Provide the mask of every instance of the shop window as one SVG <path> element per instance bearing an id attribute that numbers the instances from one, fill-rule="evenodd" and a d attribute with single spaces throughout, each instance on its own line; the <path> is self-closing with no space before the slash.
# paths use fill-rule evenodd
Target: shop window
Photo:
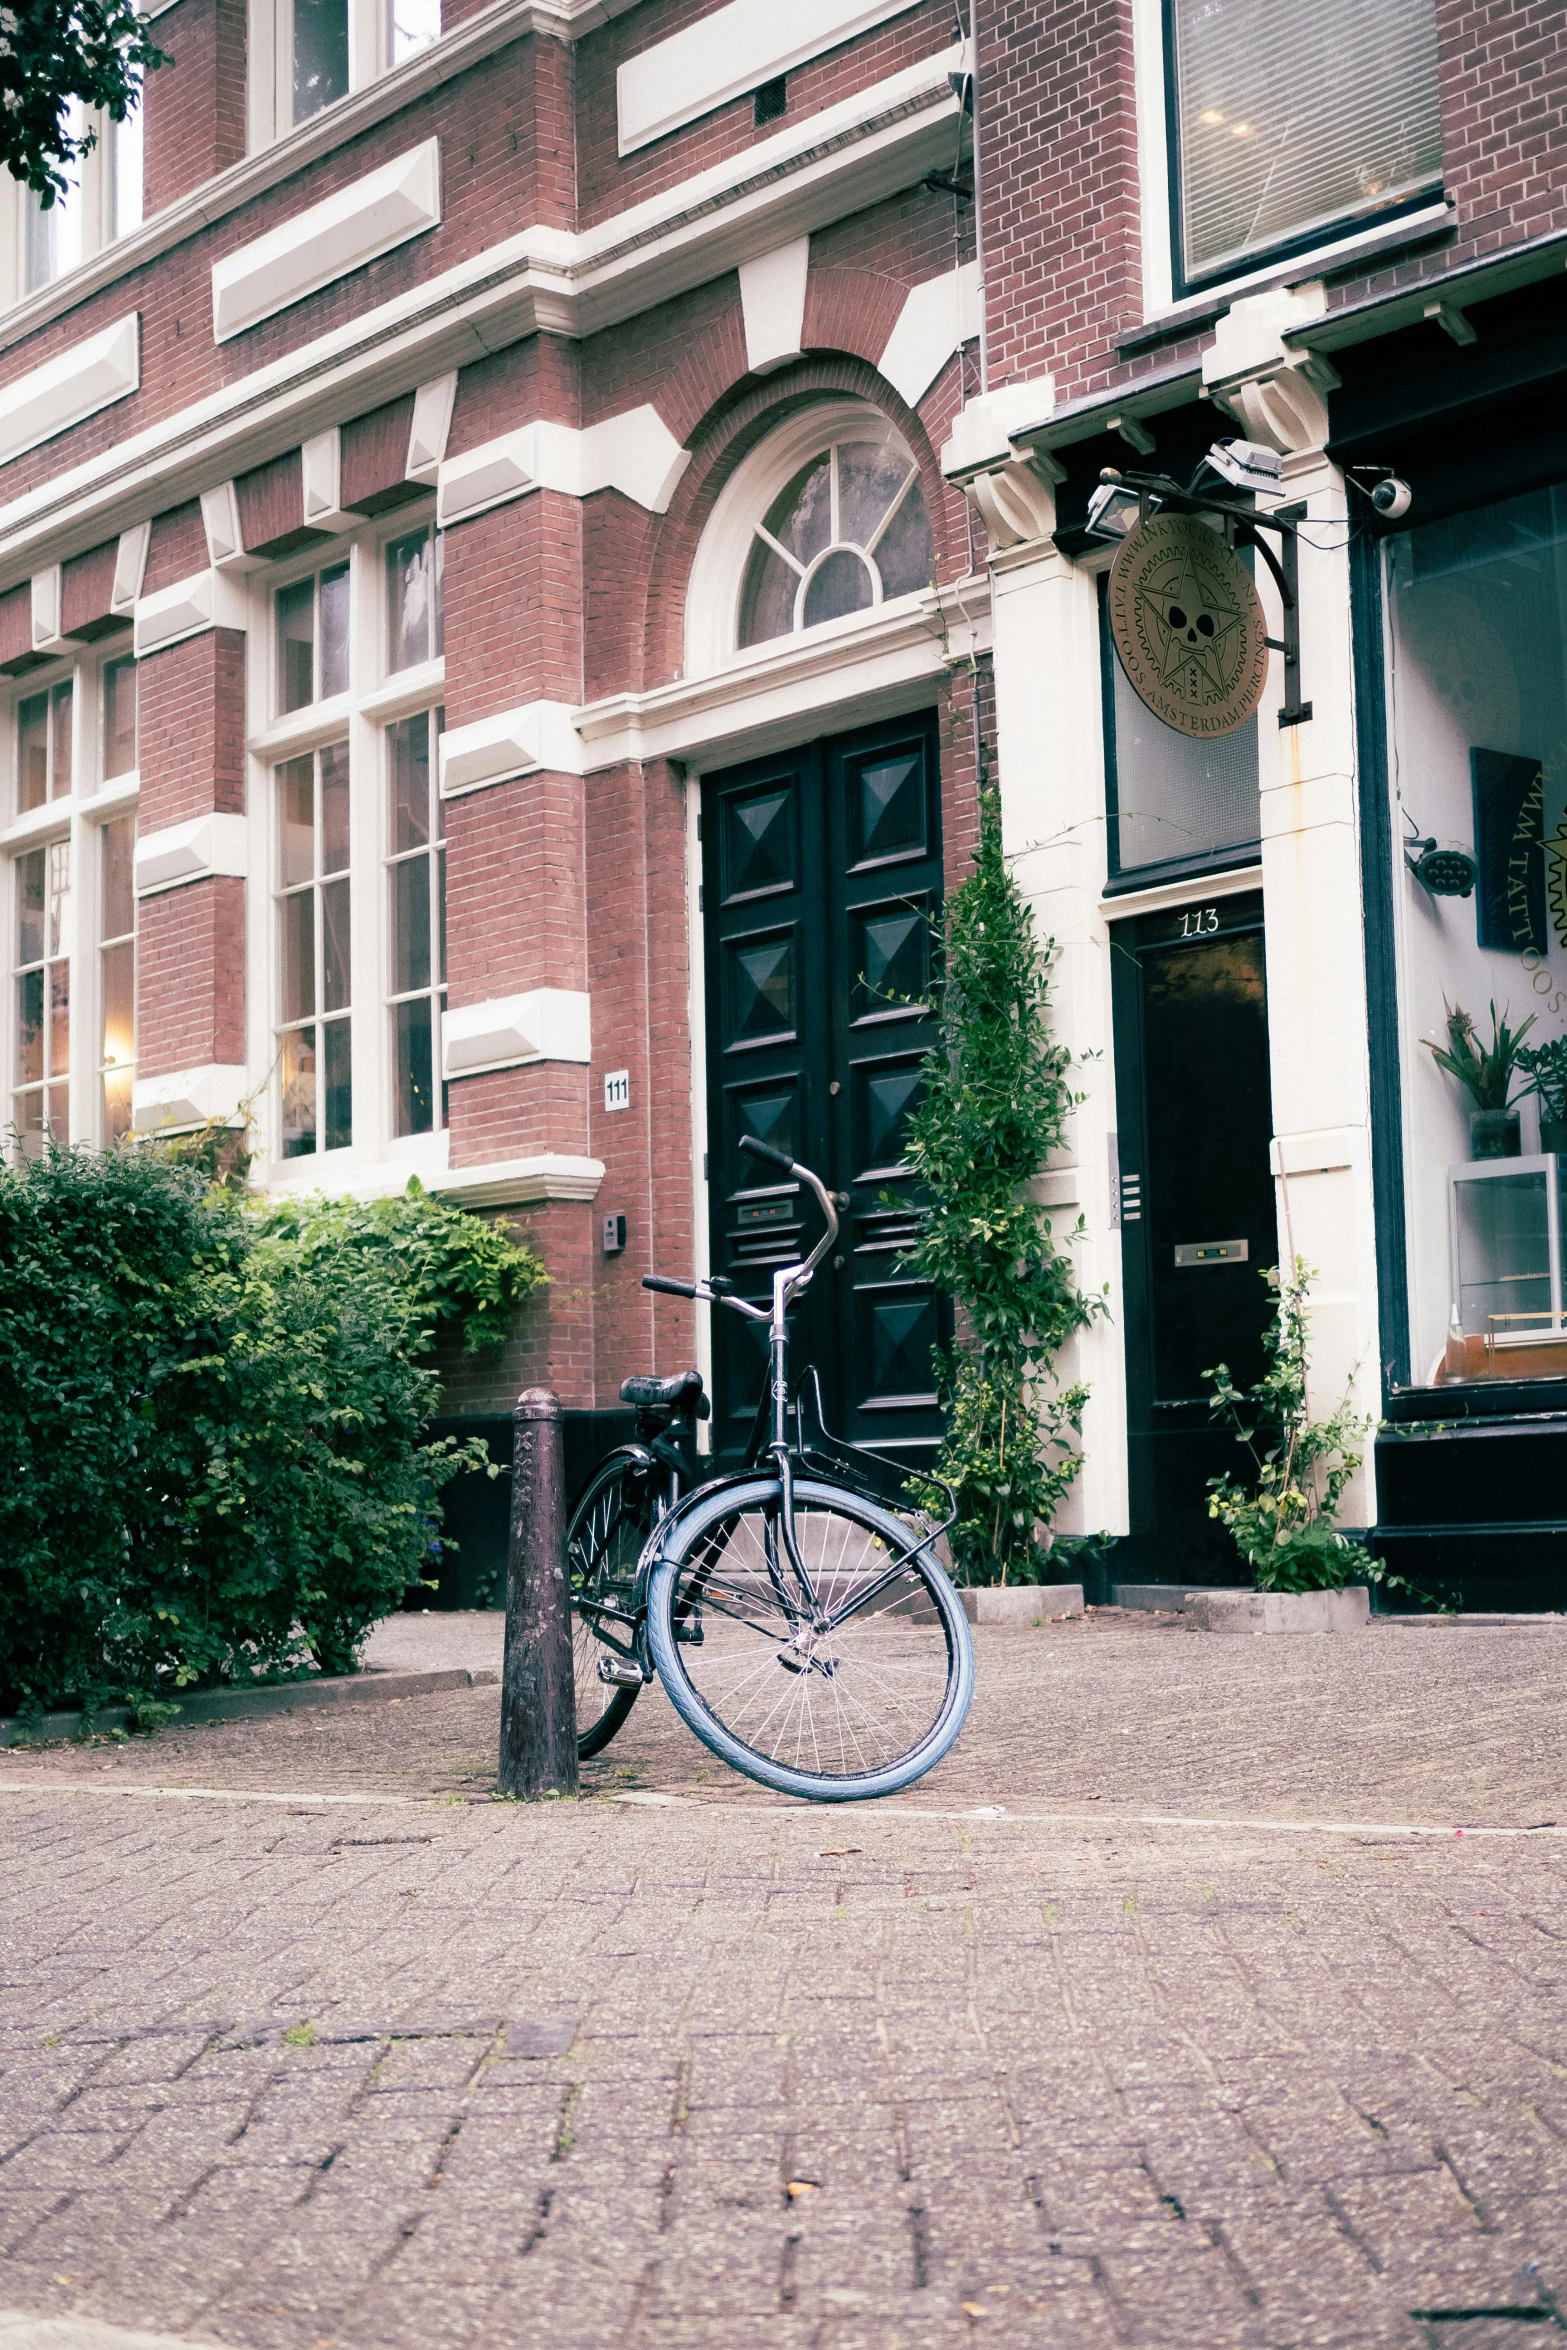
<path id="1" fill-rule="evenodd" d="M 1454 1313 L 1472 1354 L 1468 1375 L 1567 1374 L 1567 1332 L 1561 1321 L 1557 1194 L 1563 1159 L 1562 1084 L 1567 1078 L 1567 484 L 1409 529 L 1389 547 L 1394 882 L 1406 1137 L 1406 1187 L 1416 1376 L 1445 1359 Z M 1524 1048 L 1547 1054 L 1546 1074 L 1520 1066 L 1511 1081 L 1513 1120 L 1480 1117 L 1475 1099 L 1436 1063 L 1427 1044 L 1448 1045 L 1452 1012 L 1468 1014 L 1482 1050 L 1493 1042 L 1492 1008 L 1514 1030 L 1531 1021 Z M 1458 848 L 1472 861 L 1468 896 L 1428 887 L 1414 870 L 1428 841 Z M 1424 863 L 1426 876 L 1450 882 L 1440 863 Z"/>
<path id="2" fill-rule="evenodd" d="M 134 879 L 135 815 L 130 813 L 100 826 L 99 1060 L 102 1134 L 106 1144 L 116 1142 L 130 1129 L 135 1062 L 135 952 L 136 906 Z"/>
<path id="3" fill-rule="evenodd" d="M 1176 292 L 1188 291 L 1408 210 L 1440 192 L 1441 154 L 1434 0 L 1322 0 L 1310 8 L 1271 0 L 1165 0 Z"/>
<path id="4" fill-rule="evenodd" d="M 430 527 L 399 537 L 386 548 L 387 613 L 388 625 L 387 670 L 393 674 L 444 654 L 443 593 L 444 534 Z"/>
<path id="5" fill-rule="evenodd" d="M 1245 862 L 1260 855 L 1260 807 L 1257 720 L 1231 733 L 1205 741 L 1180 734 L 1157 718 L 1129 684 L 1111 644 L 1106 603 L 1101 601 L 1109 873 L 1112 884 L 1134 874 L 1141 880 Z"/>
<path id="6" fill-rule="evenodd" d="M 30 851 L 14 859 L 15 915 L 13 1124 L 21 1154 L 34 1157 L 43 1149 L 46 1134 L 63 1143 L 68 1137 L 71 1009 L 71 843 L 65 838 Z"/>
<path id="7" fill-rule="evenodd" d="M 344 741 L 287 762 L 275 771 L 279 887 L 276 895 L 279 969 L 278 1048 L 281 1094 L 281 1156 L 294 1157 L 350 1146 L 353 1133 L 349 751 Z"/>
<path id="8" fill-rule="evenodd" d="M 393 1073 L 393 1129 L 400 1136 L 428 1133 L 445 1124 L 444 1088 L 439 1079 L 441 1019 L 446 993 L 445 872 L 443 809 L 439 796 L 436 751 L 445 713 L 439 709 L 405 718 L 386 728 L 389 954 L 389 1011 Z"/>
<path id="9" fill-rule="evenodd" d="M 276 592 L 276 702 L 281 715 L 290 713 L 347 691 L 349 683 L 350 566 L 344 561 Z"/>

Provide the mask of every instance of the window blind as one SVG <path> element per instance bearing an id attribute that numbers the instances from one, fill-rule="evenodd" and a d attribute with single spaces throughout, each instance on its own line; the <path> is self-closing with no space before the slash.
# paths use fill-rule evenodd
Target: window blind
<path id="1" fill-rule="evenodd" d="M 1344 228 L 1407 202 L 1440 182 L 1441 157 L 1433 0 L 1179 0 L 1170 0 L 1180 195 L 1180 253 L 1187 282 L 1215 276 L 1268 250 Z"/>

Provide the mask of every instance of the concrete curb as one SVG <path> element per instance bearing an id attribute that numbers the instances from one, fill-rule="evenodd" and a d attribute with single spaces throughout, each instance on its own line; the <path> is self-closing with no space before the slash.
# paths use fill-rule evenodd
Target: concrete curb
<path id="1" fill-rule="evenodd" d="M 1348 1632 L 1366 1627 L 1371 1619 L 1367 1586 L 1352 1585 L 1343 1590 L 1292 1594 L 1233 1588 L 1196 1589 L 1179 1585 L 1123 1585 L 1113 1587 L 1113 1604 L 1127 1608 L 1182 1614 L 1197 1628 L 1212 1632 L 1250 1634 L 1315 1634 Z"/>
<path id="2" fill-rule="evenodd" d="M 324 1677 L 245 1690 L 208 1690 L 178 1698 L 180 1713 L 174 1728 L 202 1721 L 228 1720 L 370 1701 L 380 1701 L 496 1684 L 500 1676 L 493 1671 L 449 1668 L 425 1671 L 370 1670 L 356 1675 Z M 30 1732 L 15 1717 L 0 1717 L 0 1748 L 79 1739 L 84 1718 L 79 1711 L 48 1714 Z M 130 1726 L 129 1708 L 121 1706 L 101 1708 L 92 1718 L 89 1735 Z"/>
<path id="3" fill-rule="evenodd" d="M 1375 1619 L 1379 1627 L 1388 1625 L 1479 1629 L 1567 1627 L 1567 1612 L 1512 1612 L 1458 1611 L 1432 1614 L 1379 1613 Z M 1192 1613 L 1198 1601 L 1237 1600 L 1266 1596 L 1286 1597 L 1319 1595 L 1261 1595 L 1236 1589 L 1203 1591 L 1177 1584 L 1113 1585 L 1110 1605 L 1123 1609 L 1182 1614 Z"/>
<path id="4" fill-rule="evenodd" d="M 1083 1616 L 1084 1596 L 1081 1584 L 1054 1584 L 1033 1586 L 963 1587 L 959 1594 L 970 1624 L 1029 1628 L 1064 1617 Z"/>

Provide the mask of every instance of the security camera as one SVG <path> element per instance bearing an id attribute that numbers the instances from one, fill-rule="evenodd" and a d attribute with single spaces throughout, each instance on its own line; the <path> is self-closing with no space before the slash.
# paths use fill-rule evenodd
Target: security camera
<path id="1" fill-rule="evenodd" d="M 1386 520 L 1400 519 L 1411 509 L 1413 494 L 1410 484 L 1398 477 L 1389 475 L 1377 482 L 1370 492 L 1371 502 L 1378 513 Z"/>

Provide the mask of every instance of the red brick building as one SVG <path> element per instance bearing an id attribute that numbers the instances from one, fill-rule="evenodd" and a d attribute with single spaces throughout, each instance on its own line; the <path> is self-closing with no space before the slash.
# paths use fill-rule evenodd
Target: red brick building
<path id="1" fill-rule="evenodd" d="M 591 1441 L 628 1371 L 703 1359 L 731 1442 L 754 1370 L 639 1277 L 703 1264 L 759 1280 L 797 1235 L 798 1194 L 754 1182 L 734 1145 L 748 1125 L 825 1165 L 855 1200 L 844 1256 L 808 1313 L 846 1434 L 915 1449 L 935 1433 L 928 1363 L 943 1308 L 900 1271 L 897 1133 L 917 1084 L 928 917 L 963 870 L 983 758 L 1060 969 L 1062 1030 L 1090 1060 L 1074 1146 L 1041 1195 L 1084 1219 L 1082 1275 L 1112 1306 L 1080 1349 L 1092 1390 L 1079 1520 L 1129 1537 L 1132 1564 L 1204 1573 L 1195 1377 L 1218 1350 L 1256 1351 L 1260 1264 L 1288 1245 L 1319 1268 L 1319 1376 L 1365 1402 L 1424 1390 L 1457 1291 L 1492 1384 L 1473 1430 L 1551 1418 L 1500 1366 L 1552 1377 L 1562 1295 L 1556 1162 L 1526 1108 L 1516 1202 L 1453 1188 L 1470 1151 L 1460 1107 L 1419 1043 L 1449 997 L 1548 1002 L 1567 953 L 1548 843 L 1567 836 L 1560 504 L 1567 67 L 1559 12 L 1403 0 L 1301 16 L 1268 0 L 981 8 L 970 30 L 935 0 L 727 0 L 171 0 L 140 124 L 101 143 L 60 215 L 11 189 L 0 248 L 0 658 L 9 748 L 6 1089 L 22 1144 L 251 1117 L 261 1184 L 369 1193 L 421 1182 L 526 1225 L 555 1278 L 499 1362 L 452 1368 L 453 1419 L 491 1422 L 525 1380 L 550 1380 Z M 1106 644 L 1089 496 L 1110 462 L 1189 476 L 1211 441 L 1242 437 L 1282 459 L 1272 506 L 1301 504 L 1301 724 L 1275 725 L 1281 680 L 1251 727 L 1202 756 L 1131 701 Z M 1403 813 L 1421 833 L 1475 844 L 1477 896 L 1437 898 L 1405 868 Z M 1416 491 L 1391 530 L 1347 475 L 1389 466 Z M 1492 1329 L 1499 1283 L 1545 1321 Z M 1470 1511 L 1456 1488 L 1403 1522 L 1441 1525 Z M 1516 836 L 1529 874 L 1508 929 L 1505 866 Z M 1244 1271 L 1179 1255 L 1244 1238 Z"/>

